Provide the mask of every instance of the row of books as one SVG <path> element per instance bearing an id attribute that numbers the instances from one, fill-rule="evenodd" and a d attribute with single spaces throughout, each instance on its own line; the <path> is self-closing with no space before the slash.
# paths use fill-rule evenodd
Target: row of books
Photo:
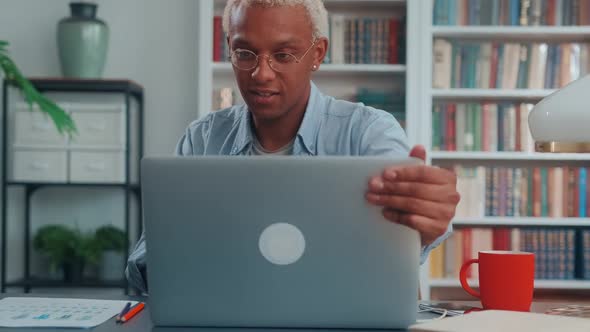
<path id="1" fill-rule="evenodd" d="M 582 279 L 590 279 L 590 251 L 586 248 L 590 247 L 590 230 L 580 230 L 561 228 L 526 229 L 510 228 L 466 228 L 454 231 L 450 238 L 430 253 L 430 277 L 434 279 L 450 278 L 458 279 L 460 269 L 463 263 L 473 258 L 478 258 L 478 251 L 497 250 L 507 250 L 531 252 L 535 254 L 535 279 L 559 279 L 563 280 Z M 467 270 L 468 278 L 478 279 L 477 264 Z"/>
<path id="2" fill-rule="evenodd" d="M 329 19 L 329 47 L 323 63 L 345 64 L 397 64 L 405 62 L 405 18 L 399 18 L 346 17 L 342 15 L 331 15 Z M 213 22 L 214 26 L 213 33 L 213 61 L 217 62 L 224 61 L 229 61 L 229 52 L 226 40 L 226 36 L 222 28 L 222 20 L 221 16 L 215 16 Z"/>
<path id="3" fill-rule="evenodd" d="M 348 17 L 341 15 L 331 15 L 329 19 L 329 34 L 330 46 L 325 62 L 328 63 L 341 64 L 345 63 L 356 64 L 397 64 L 405 62 L 405 18 L 383 18 L 361 17 Z"/>
<path id="4" fill-rule="evenodd" d="M 432 122 L 432 150 L 437 151 L 513 151 L 534 152 L 534 141 L 530 133 L 528 122 L 528 115 L 534 104 L 529 103 L 437 103 L 433 105 Z"/>
<path id="5" fill-rule="evenodd" d="M 589 169 L 582 167 L 543 167 L 521 168 L 497 167 L 464 167 L 457 164 L 453 169 L 457 175 L 457 190 L 462 196 L 456 210 L 456 217 L 461 218 L 481 217 L 485 216 L 546 217 L 558 218 L 565 217 L 585 217 L 590 216 L 590 196 L 588 192 L 590 185 Z"/>
<path id="6" fill-rule="evenodd" d="M 354 100 L 375 108 L 386 111 L 392 114 L 405 129 L 405 104 L 406 102 L 404 93 L 399 93 L 388 91 L 383 91 L 365 88 L 358 88 Z"/>
<path id="7" fill-rule="evenodd" d="M 589 72 L 590 68 L 590 44 L 570 43 L 549 44 L 543 43 L 506 43 L 459 41 L 452 41 L 441 39 L 435 39 L 433 47 L 433 88 L 491 88 L 514 89 L 518 88 L 545 89 L 559 88 Z"/>
<path id="8" fill-rule="evenodd" d="M 394 116 L 401 125 L 405 128 L 405 93 L 378 90 L 361 87 L 357 89 L 355 95 L 343 99 L 348 99 L 354 102 L 359 102 L 372 107 L 386 111 Z M 212 110 L 218 110 L 223 109 L 233 105 L 243 103 L 243 99 L 238 91 L 231 87 L 222 87 L 220 88 L 214 88 L 212 94 Z"/>
<path id="9" fill-rule="evenodd" d="M 522 26 L 553 26 L 586 25 L 590 24 L 590 2 L 586 0 L 435 0 L 433 14 L 433 24 L 438 25 L 499 25 Z"/>

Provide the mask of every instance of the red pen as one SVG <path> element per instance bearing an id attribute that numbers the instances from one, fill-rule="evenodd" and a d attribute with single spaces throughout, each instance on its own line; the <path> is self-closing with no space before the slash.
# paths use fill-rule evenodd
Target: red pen
<path id="1" fill-rule="evenodd" d="M 120 322 L 123 323 L 127 322 L 129 320 L 142 310 L 145 306 L 145 304 L 143 302 L 139 302 L 139 303 L 129 309 L 129 311 L 121 317 Z"/>

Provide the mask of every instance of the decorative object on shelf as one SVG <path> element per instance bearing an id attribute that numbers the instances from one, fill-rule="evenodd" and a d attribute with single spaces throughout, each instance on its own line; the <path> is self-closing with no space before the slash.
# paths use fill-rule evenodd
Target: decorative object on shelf
<path id="1" fill-rule="evenodd" d="M 531 133 L 535 142 L 535 148 L 537 152 L 572 153 L 590 153 L 590 132 L 588 129 L 588 123 L 590 123 L 590 113 L 587 109 L 588 93 L 590 90 L 590 74 L 579 79 L 541 100 L 532 110 L 529 116 L 528 120 Z"/>
<path id="2" fill-rule="evenodd" d="M 44 96 L 32 85 L 32 83 L 23 76 L 13 60 L 8 55 L 7 48 L 9 44 L 7 41 L 0 40 L 0 73 L 4 74 L 6 80 L 10 81 L 13 85 L 22 91 L 24 98 L 28 104 L 30 109 L 33 110 L 33 105 L 38 105 L 41 111 L 49 115 L 56 127 L 59 133 L 64 134 L 72 135 L 76 133 L 76 127 L 71 117 L 60 107 L 55 103 Z"/>
<path id="3" fill-rule="evenodd" d="M 82 280 L 84 269 L 87 265 L 92 266 L 98 263 L 100 252 L 97 242 L 93 234 L 83 233 L 77 230 L 73 230 L 63 225 L 48 225 L 40 228 L 37 232 L 33 240 L 33 247 L 41 253 L 48 256 L 52 269 L 61 268 L 63 272 L 63 278 L 65 282 L 78 282 Z"/>
<path id="4" fill-rule="evenodd" d="M 67 77 L 84 78 L 101 78 L 105 64 L 108 46 L 109 34 L 109 29 L 106 23 L 96 17 L 97 4 L 86 2 L 70 2 L 71 16 L 59 20 L 57 31 L 58 49 L 63 75 Z"/>
<path id="5" fill-rule="evenodd" d="M 102 280 L 120 280 L 124 277 L 123 272 L 123 268 L 125 260 L 123 253 L 127 242 L 125 233 L 120 229 L 111 225 L 107 225 L 97 229 L 95 233 L 95 239 L 99 249 L 101 250 L 101 259 L 99 277 Z"/>

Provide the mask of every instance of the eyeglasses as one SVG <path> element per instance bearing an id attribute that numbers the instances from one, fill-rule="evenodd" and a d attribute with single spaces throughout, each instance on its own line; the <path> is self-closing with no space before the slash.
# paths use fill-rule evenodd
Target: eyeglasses
<path id="1" fill-rule="evenodd" d="M 299 59 L 293 54 L 285 52 L 277 52 L 270 55 L 258 55 L 249 50 L 243 49 L 237 49 L 232 52 L 230 58 L 232 64 L 240 70 L 248 71 L 256 68 L 259 64 L 259 57 L 266 57 L 269 65 L 275 72 L 286 72 L 291 70 L 306 56 L 316 43 L 315 39 L 311 45 Z"/>

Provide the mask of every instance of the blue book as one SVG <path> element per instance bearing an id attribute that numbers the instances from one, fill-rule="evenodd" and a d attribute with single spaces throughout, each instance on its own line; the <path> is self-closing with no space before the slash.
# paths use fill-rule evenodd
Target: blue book
<path id="1" fill-rule="evenodd" d="M 579 170 L 579 217 L 586 217 L 586 213 L 587 207 L 586 203 L 587 201 L 586 197 L 587 193 L 587 169 L 583 167 L 580 167 Z"/>
<path id="2" fill-rule="evenodd" d="M 448 15 L 448 25 L 457 25 L 457 1 L 459 0 L 449 0 L 448 7 L 447 5 Z"/>
<path id="3" fill-rule="evenodd" d="M 519 25 L 520 4 L 520 0 L 510 0 L 510 25 L 517 26 Z"/>
<path id="4" fill-rule="evenodd" d="M 499 44 L 497 49 L 498 55 L 497 73 L 496 78 L 496 88 L 500 89 L 501 88 L 502 88 L 503 73 L 504 59 L 504 46 L 503 44 Z"/>
<path id="5" fill-rule="evenodd" d="M 498 116 L 497 127 L 498 131 L 497 140 L 497 150 L 500 151 L 504 151 L 504 120 L 504 105 L 502 104 L 498 104 L 497 114 Z"/>
<path id="6" fill-rule="evenodd" d="M 556 66 L 554 60 L 554 56 L 556 49 L 557 48 L 553 45 L 548 45 L 547 50 L 547 61 L 545 75 L 544 89 L 549 89 L 553 87 L 554 76 L 555 74 L 554 70 Z"/>

